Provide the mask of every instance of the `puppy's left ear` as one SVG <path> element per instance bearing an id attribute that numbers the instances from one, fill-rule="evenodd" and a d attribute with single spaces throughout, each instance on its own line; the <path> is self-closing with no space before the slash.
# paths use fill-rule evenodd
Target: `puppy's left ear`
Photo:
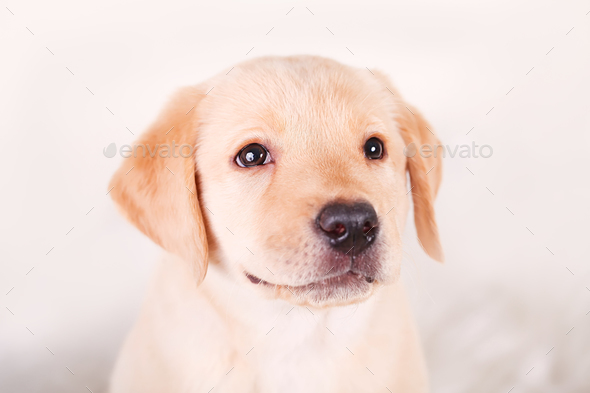
<path id="1" fill-rule="evenodd" d="M 197 138 L 197 123 L 196 108 L 205 95 L 198 87 L 191 87 L 180 90 L 161 113 L 157 120 L 140 138 L 136 143 L 136 147 L 129 158 L 125 158 L 121 166 L 113 177 L 109 186 L 110 194 L 128 220 L 164 249 L 181 257 L 192 265 L 197 283 L 201 282 L 206 275 L 208 250 L 205 226 L 197 197 L 196 180 L 196 163 L 194 155 Z"/>
<path id="2" fill-rule="evenodd" d="M 440 152 L 435 152 L 440 143 L 429 125 L 420 113 L 412 106 L 401 102 L 399 106 L 400 115 L 398 121 L 405 144 L 404 154 L 407 158 L 407 168 L 410 175 L 414 208 L 414 218 L 419 240 L 423 248 L 429 256 L 440 262 L 445 261 L 439 238 L 438 229 L 435 218 L 434 201 L 442 178 L 442 158 Z M 430 146 L 431 153 L 421 154 L 420 148 L 424 145 Z"/>

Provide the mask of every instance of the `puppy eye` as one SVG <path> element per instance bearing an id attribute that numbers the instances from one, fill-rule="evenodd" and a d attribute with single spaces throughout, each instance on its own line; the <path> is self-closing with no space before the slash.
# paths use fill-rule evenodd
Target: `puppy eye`
<path id="1" fill-rule="evenodd" d="M 381 159 L 383 155 L 383 142 L 379 139 L 374 137 L 367 140 L 364 146 L 364 153 L 367 158 L 372 160 L 375 159 Z"/>
<path id="2" fill-rule="evenodd" d="M 254 143 L 246 146 L 238 153 L 235 159 L 236 163 L 241 167 L 252 167 L 267 164 L 270 160 L 270 155 L 264 146 L 256 143 Z"/>

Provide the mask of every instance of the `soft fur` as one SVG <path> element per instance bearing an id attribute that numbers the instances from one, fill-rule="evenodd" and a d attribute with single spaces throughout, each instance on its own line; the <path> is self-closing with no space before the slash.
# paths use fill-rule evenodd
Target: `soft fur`
<path id="1" fill-rule="evenodd" d="M 437 139 L 419 112 L 404 101 L 385 76 L 317 57 L 299 56 L 284 58 L 263 58 L 244 63 L 199 85 L 181 90 L 139 142 L 150 146 L 187 143 L 195 146 L 194 157 L 128 157 L 113 178 L 111 194 L 129 220 L 168 252 L 138 320 L 121 353 L 112 382 L 112 393 L 127 392 L 229 392 L 358 392 L 390 391 L 407 393 L 427 391 L 427 380 L 421 351 L 399 278 L 402 251 L 401 238 L 412 195 L 418 236 L 428 255 L 441 262 L 443 258 L 432 205 L 441 179 L 441 158 L 424 158 L 419 154 L 407 159 L 402 152 L 409 143 L 437 145 Z M 336 277 L 350 267 L 351 258 L 334 253 L 315 232 L 314 221 L 322 207 L 333 201 L 364 201 L 373 205 L 379 220 L 377 241 L 369 250 L 355 257 L 353 264 L 376 279 L 344 286 Z M 240 168 L 234 158 L 243 146 L 254 142 L 266 145 L 274 161 L 255 168 Z M 386 145 L 383 160 L 369 160 L 362 155 L 364 142 L 375 135 Z M 247 276 L 255 276 L 262 281 L 256 285 Z M 408 171 L 412 184 L 405 184 Z"/>

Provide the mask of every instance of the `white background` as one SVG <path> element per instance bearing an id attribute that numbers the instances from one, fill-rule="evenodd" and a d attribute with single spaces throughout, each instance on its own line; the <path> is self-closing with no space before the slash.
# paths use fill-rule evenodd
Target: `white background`
<path id="1" fill-rule="evenodd" d="M 122 158 L 105 159 L 101 150 L 110 143 L 129 144 L 153 120 L 159 108 L 176 88 L 198 82 L 240 61 L 261 55 L 318 54 L 352 65 L 379 69 L 389 74 L 404 96 L 424 113 L 445 144 L 490 144 L 495 152 L 490 159 L 445 159 L 445 176 L 436 207 L 447 263 L 441 266 L 428 259 L 417 244 L 412 223 L 406 228 L 404 272 L 425 346 L 434 392 L 542 392 L 590 392 L 590 357 L 589 174 L 587 166 L 590 143 L 590 1 L 581 1 L 311 2 L 214 2 L 28 1 L 4 1 L 0 10 L 0 185 L 0 392 L 64 392 L 103 391 L 118 348 L 135 317 L 160 250 L 118 215 L 107 193 L 107 182 Z"/>

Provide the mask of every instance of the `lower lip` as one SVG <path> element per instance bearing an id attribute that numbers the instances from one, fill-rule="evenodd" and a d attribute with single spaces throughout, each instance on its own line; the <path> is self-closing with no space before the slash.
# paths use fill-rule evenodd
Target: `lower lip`
<path id="1" fill-rule="evenodd" d="M 283 286 L 294 289 L 305 288 L 312 288 L 320 286 L 344 286 L 357 284 L 360 282 L 364 281 L 370 284 L 375 281 L 373 277 L 368 277 L 349 271 L 345 273 L 337 276 L 328 278 L 312 283 L 304 285 L 291 287 L 288 285 L 283 285 Z M 246 272 L 246 277 L 254 284 L 258 285 L 260 284 L 270 286 L 276 286 Z"/>

